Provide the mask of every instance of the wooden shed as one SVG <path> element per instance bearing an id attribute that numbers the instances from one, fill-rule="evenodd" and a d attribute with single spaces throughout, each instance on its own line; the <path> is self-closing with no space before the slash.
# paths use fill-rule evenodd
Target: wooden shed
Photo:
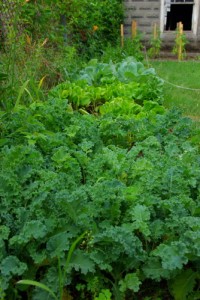
<path id="1" fill-rule="evenodd" d="M 148 41 L 150 37 L 152 30 L 153 23 L 157 23 L 159 27 L 164 47 L 170 46 L 175 37 L 177 24 L 178 22 L 182 22 L 183 24 L 184 31 L 189 42 L 190 47 L 196 50 L 200 50 L 200 0 L 133 0 L 124 0 L 126 12 L 125 23 L 125 31 L 128 36 L 131 30 L 131 24 L 132 20 L 137 21 L 138 30 L 142 33 L 144 41 Z"/>

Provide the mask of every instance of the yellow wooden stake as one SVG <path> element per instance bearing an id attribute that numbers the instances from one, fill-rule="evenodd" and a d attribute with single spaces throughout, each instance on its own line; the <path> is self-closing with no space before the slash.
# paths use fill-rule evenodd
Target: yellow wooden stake
<path id="1" fill-rule="evenodd" d="M 179 42 L 178 51 L 178 60 L 181 61 L 182 59 L 182 50 L 183 52 L 182 45 L 182 40 L 183 30 L 183 26 L 182 22 L 179 22 L 178 25 L 178 38 Z"/>
<path id="2" fill-rule="evenodd" d="M 125 25 L 121 24 L 121 46 L 123 49 L 124 45 L 124 26 Z"/>
<path id="3" fill-rule="evenodd" d="M 153 36 L 154 40 L 157 39 L 157 25 L 158 24 L 154 23 L 153 32 Z"/>
<path id="4" fill-rule="evenodd" d="M 137 22 L 133 20 L 132 23 L 132 38 L 133 40 L 136 36 L 137 34 Z"/>

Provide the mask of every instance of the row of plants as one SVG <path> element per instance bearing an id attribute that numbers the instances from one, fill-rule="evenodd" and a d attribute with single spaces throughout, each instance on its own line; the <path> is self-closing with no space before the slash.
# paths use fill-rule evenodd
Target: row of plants
<path id="1" fill-rule="evenodd" d="M 198 137 L 194 131 L 191 120 L 181 116 L 177 110 L 169 111 L 162 106 L 162 82 L 152 69 L 145 69 L 142 64 L 130 57 L 119 63 L 103 63 L 93 60 L 72 79 L 61 84 L 51 90 L 46 101 L 35 101 L 26 105 L 18 101 L 10 111 L 1 111 L 0 118 L 0 195 L 1 199 L 0 252 L 0 300 L 39 299 L 83 299 L 102 300 L 143 299 L 147 300 L 156 299 L 194 300 L 199 298 L 199 264 L 200 208 L 199 204 L 200 162 L 198 143 Z"/>
<path id="2" fill-rule="evenodd" d="M 137 111 L 139 114 L 142 110 L 141 104 L 143 104 L 145 100 L 149 101 L 153 100 L 162 103 L 162 81 L 157 77 L 153 68 L 146 69 L 141 62 L 137 62 L 133 57 L 129 57 L 118 63 L 109 62 L 111 63 L 101 63 L 94 59 L 90 61 L 86 67 L 73 77 L 73 82 L 69 81 L 59 84 L 49 92 L 49 97 L 61 99 L 67 99 L 72 105 L 74 109 L 83 108 L 87 111 L 94 113 L 100 110 L 101 114 L 106 113 L 110 110 L 112 113 L 119 108 L 119 112 L 123 111 L 130 114 Z"/>
<path id="3" fill-rule="evenodd" d="M 177 28 L 175 34 L 176 32 L 174 43 L 172 50 L 172 53 L 176 55 L 179 61 L 183 60 L 186 56 L 186 46 L 188 43 L 188 39 L 187 41 L 186 35 L 183 31 L 183 25 L 180 21 L 178 24 L 177 22 Z M 162 47 L 162 40 L 160 34 L 160 32 L 156 23 L 155 23 L 153 27 L 153 33 L 150 40 L 148 51 L 148 56 L 151 58 L 157 58 L 160 56 L 160 52 Z"/>

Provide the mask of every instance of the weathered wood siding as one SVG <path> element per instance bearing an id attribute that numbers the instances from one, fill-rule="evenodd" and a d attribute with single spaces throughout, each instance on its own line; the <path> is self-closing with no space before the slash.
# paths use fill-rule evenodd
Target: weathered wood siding
<path id="1" fill-rule="evenodd" d="M 152 31 L 152 27 L 155 22 L 159 24 L 160 20 L 160 1 L 158 0 L 124 0 L 125 2 L 126 15 L 125 16 L 125 29 L 127 34 L 130 34 L 131 28 L 131 24 L 132 20 L 136 20 L 138 25 L 138 29 L 144 34 L 144 38 L 145 40 L 145 36 L 149 36 L 150 35 Z"/>

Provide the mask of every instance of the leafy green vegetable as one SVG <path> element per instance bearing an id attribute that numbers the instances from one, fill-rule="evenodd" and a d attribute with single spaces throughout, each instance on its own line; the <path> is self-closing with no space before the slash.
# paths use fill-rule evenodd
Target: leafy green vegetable
<path id="1" fill-rule="evenodd" d="M 172 294 L 173 295 L 175 300 L 186 300 L 189 293 L 190 295 L 191 291 L 192 293 L 195 286 L 197 278 L 197 273 L 190 269 L 186 270 L 183 270 L 179 275 L 174 278 L 171 284 Z"/>
<path id="2" fill-rule="evenodd" d="M 129 115 L 134 116 L 137 111 L 139 112 L 145 101 L 152 101 L 145 104 L 148 111 L 158 106 L 157 103 L 162 101 L 162 82 L 156 75 L 154 69 L 146 69 L 142 63 L 135 61 L 133 57 L 129 57 L 118 64 L 109 63 L 111 64 L 100 63 L 96 60 L 92 60 L 85 69 L 83 69 L 77 77 L 75 81 L 71 82 L 62 83 L 50 91 L 49 98 L 55 98 L 66 99 L 76 109 L 80 107 L 86 107 L 89 112 L 97 112 L 100 105 L 100 113 L 111 112 L 113 108 L 113 113 L 120 114 L 126 114 L 129 110 Z M 122 102 L 117 111 L 113 107 L 120 105 L 120 102 Z M 103 103 L 106 109 L 101 107 Z M 164 109 L 160 107 L 160 112 Z M 122 108 L 122 107 L 124 107 L 124 112 Z"/>
<path id="3" fill-rule="evenodd" d="M 95 297 L 95 300 L 110 300 L 112 295 L 108 289 L 105 289 L 101 291 L 98 297 Z"/>
<path id="4" fill-rule="evenodd" d="M 119 282 L 120 286 L 120 290 L 121 292 L 125 292 L 128 289 L 130 289 L 134 291 L 134 292 L 138 292 L 139 291 L 139 287 L 141 283 L 139 280 L 139 279 L 136 273 L 130 273 L 132 274 L 127 274 L 124 279 Z"/>

